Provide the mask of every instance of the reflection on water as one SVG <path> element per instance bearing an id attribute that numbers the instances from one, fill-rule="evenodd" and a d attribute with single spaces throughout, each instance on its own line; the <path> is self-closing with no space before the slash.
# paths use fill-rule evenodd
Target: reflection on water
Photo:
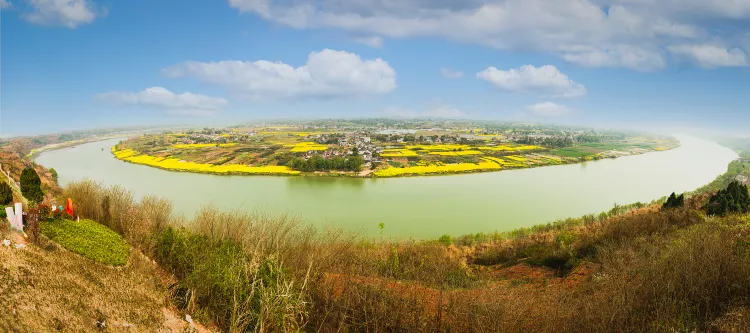
<path id="1" fill-rule="evenodd" d="M 302 187 L 309 188 L 334 188 L 363 189 L 366 181 L 371 181 L 371 179 L 354 178 L 346 177 L 287 177 L 287 183 L 289 188 L 298 188 Z"/>
<path id="2" fill-rule="evenodd" d="M 443 234 L 457 235 L 510 229 L 553 221 L 557 219 L 610 210 L 615 203 L 647 202 L 671 193 L 693 190 L 709 182 L 725 171 L 729 162 L 738 156 L 733 152 L 712 142 L 681 136 L 682 146 L 674 150 L 584 163 L 528 169 L 460 175 L 379 179 L 363 179 L 331 177 L 224 176 L 175 172 L 122 162 L 112 156 L 109 148 L 120 140 L 110 140 L 81 145 L 74 148 L 42 153 L 35 161 L 58 171 L 60 184 L 87 178 L 109 185 L 121 185 L 139 197 L 151 194 L 166 197 L 173 201 L 175 210 L 190 217 L 201 205 L 212 204 L 225 210 L 241 209 L 278 214 L 289 213 L 301 216 L 310 223 L 320 226 L 329 224 L 379 237 L 378 223 L 383 222 L 386 226 L 383 231 L 384 237 L 415 238 L 438 237 Z"/>

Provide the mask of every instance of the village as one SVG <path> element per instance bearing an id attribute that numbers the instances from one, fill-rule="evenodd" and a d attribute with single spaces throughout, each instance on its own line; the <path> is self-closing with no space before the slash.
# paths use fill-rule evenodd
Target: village
<path id="1" fill-rule="evenodd" d="M 395 121 L 387 120 L 331 120 L 308 123 L 279 122 L 240 125 L 223 128 L 190 129 L 152 134 L 129 140 L 118 146 L 118 151 L 128 150 L 126 159 L 134 159 L 137 155 L 142 163 L 167 169 L 186 168 L 185 162 L 193 163 L 190 168 L 205 170 L 224 170 L 228 173 L 290 174 L 305 173 L 369 176 L 392 176 L 487 171 L 572 163 L 603 158 L 611 158 L 673 148 L 677 143 L 667 138 L 646 137 L 623 133 L 595 131 L 588 129 L 536 125 L 448 121 L 408 120 Z"/>

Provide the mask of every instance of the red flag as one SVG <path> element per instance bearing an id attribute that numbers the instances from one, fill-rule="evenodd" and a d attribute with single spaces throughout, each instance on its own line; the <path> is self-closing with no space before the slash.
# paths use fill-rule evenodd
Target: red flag
<path id="1" fill-rule="evenodd" d="M 73 208 L 72 199 L 68 197 L 65 209 L 65 212 L 72 217 L 74 216 L 73 213 Z"/>

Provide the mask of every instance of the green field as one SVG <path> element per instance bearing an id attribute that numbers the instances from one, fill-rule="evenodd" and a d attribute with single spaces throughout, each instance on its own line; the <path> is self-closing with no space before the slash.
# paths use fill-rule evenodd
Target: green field
<path id="1" fill-rule="evenodd" d="M 596 154 L 593 152 L 580 150 L 579 148 L 575 147 L 568 147 L 570 148 L 566 148 L 555 150 L 550 151 L 551 154 L 559 156 L 577 158 L 589 156 Z"/>
<path id="2" fill-rule="evenodd" d="M 109 265 L 120 266 L 127 263 L 128 245 L 121 236 L 105 226 L 90 220 L 83 219 L 78 222 L 65 219 L 61 219 L 47 222 L 42 222 L 41 227 L 42 233 L 49 238 L 69 250 L 101 263 Z"/>

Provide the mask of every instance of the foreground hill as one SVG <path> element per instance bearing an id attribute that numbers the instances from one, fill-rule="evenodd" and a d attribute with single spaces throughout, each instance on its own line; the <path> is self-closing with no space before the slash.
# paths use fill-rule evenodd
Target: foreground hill
<path id="1" fill-rule="evenodd" d="M 26 243 L 22 236 L 2 230 L 0 235 L 4 239 L 14 240 L 10 246 L 0 245 L 0 331 L 6 332 L 179 332 L 190 328 L 189 324 L 165 302 L 169 284 L 173 281 L 170 275 L 159 269 L 157 265 L 137 251 L 131 250 L 127 256 L 128 264 L 122 267 L 115 267 L 101 264 L 64 249 L 55 243 L 46 240 L 37 245 Z M 24 248 L 16 248 L 16 244 L 25 244 Z"/>
<path id="2" fill-rule="evenodd" d="M 66 186 L 63 196 L 73 198 L 78 215 L 94 221 L 49 221 L 56 231 L 23 249 L 0 246 L 0 328 L 12 331 L 98 330 L 104 321 L 110 331 L 169 331 L 171 323 L 187 324 L 169 307 L 227 331 L 277 332 L 282 331 L 431 332 L 747 332 L 750 325 L 750 222 L 748 189 L 734 181 L 749 168 L 746 162 L 738 161 L 703 192 L 684 197 L 672 196 L 668 201 L 615 207 L 608 212 L 502 233 L 466 235 L 455 239 L 446 235 L 438 240 L 393 242 L 362 239 L 336 231 L 317 231 L 294 219 L 203 208 L 192 222 L 173 216 L 169 200 L 147 197 L 139 201 L 120 187 L 104 188 L 88 180 Z M 84 255 L 110 249 L 89 240 L 109 238 L 113 235 L 130 246 L 126 260 L 91 254 L 125 266 L 113 267 L 97 263 L 60 247 L 60 243 Z M 91 223 L 91 229 L 111 236 L 104 237 L 63 237 L 66 226 L 84 231 L 79 223 Z M 728 186 L 732 188 L 716 197 L 713 193 Z"/>

